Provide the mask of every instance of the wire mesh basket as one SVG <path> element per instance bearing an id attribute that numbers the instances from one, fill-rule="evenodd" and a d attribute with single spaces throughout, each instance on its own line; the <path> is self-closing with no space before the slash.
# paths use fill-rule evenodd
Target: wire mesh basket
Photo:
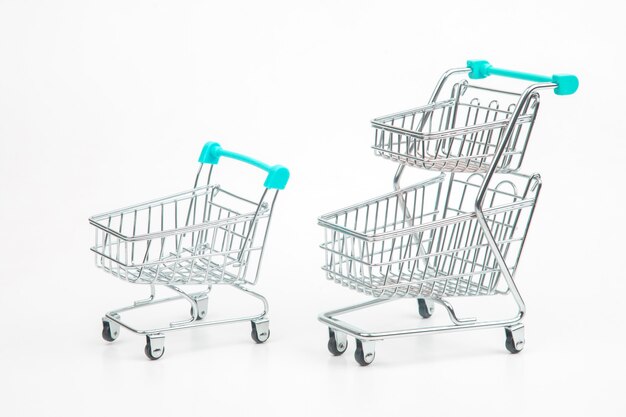
<path id="1" fill-rule="evenodd" d="M 375 297 L 385 298 L 398 297 L 430 297 L 490 295 L 500 291 L 499 286 L 501 270 L 476 218 L 474 205 L 477 193 L 483 181 L 483 174 L 451 174 L 445 186 L 443 176 L 321 216 L 318 223 L 325 228 L 325 240 L 321 246 L 325 252 L 325 270 L 328 278 L 339 284 Z M 538 175 L 530 176 L 508 174 L 487 191 L 484 212 L 487 222 L 500 251 L 508 262 L 511 274 L 515 271 L 531 218 L 539 190 L 540 179 Z"/>
<path id="2" fill-rule="evenodd" d="M 239 283 L 245 280 L 246 272 L 254 253 L 262 250 L 263 231 L 258 236 L 256 231 L 266 226 L 270 205 L 266 202 L 256 202 L 243 198 L 220 187 L 211 185 L 92 217 L 90 221 L 95 227 L 95 243 L 91 250 L 96 253 L 96 266 L 126 281 L 144 284 L 186 284 Z"/>
<path id="3" fill-rule="evenodd" d="M 374 119 L 371 124 L 375 129 L 374 148 L 376 155 L 404 164 L 430 170 L 449 172 L 485 172 L 490 165 L 497 147 L 502 140 L 520 95 L 515 93 L 472 85 L 465 80 L 452 84 L 448 98 L 417 108 Z M 535 94 L 525 102 L 520 117 L 516 120 L 513 133 L 497 166 L 498 172 L 514 172 L 520 167 L 535 120 L 539 105 L 539 95 Z"/>

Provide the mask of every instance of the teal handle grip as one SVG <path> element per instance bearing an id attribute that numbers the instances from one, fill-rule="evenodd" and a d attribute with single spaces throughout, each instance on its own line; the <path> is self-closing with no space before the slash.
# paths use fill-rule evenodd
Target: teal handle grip
<path id="1" fill-rule="evenodd" d="M 220 157 L 225 157 L 237 160 L 249 164 L 265 171 L 268 173 L 264 185 L 266 188 L 283 190 L 286 185 L 290 176 L 289 171 L 286 167 L 279 165 L 275 165 L 271 166 L 251 157 L 234 152 L 225 150 L 217 142 L 207 142 L 203 148 L 199 159 L 199 163 L 218 164 Z"/>
<path id="2" fill-rule="evenodd" d="M 577 91 L 579 84 L 578 78 L 574 75 L 566 74 L 555 74 L 551 76 L 542 75 L 509 70 L 493 67 L 488 61 L 476 60 L 467 60 L 467 67 L 471 69 L 469 76 L 472 79 L 481 79 L 489 76 L 494 75 L 536 82 L 550 82 L 558 84 L 554 91 L 557 95 L 570 95 Z"/>

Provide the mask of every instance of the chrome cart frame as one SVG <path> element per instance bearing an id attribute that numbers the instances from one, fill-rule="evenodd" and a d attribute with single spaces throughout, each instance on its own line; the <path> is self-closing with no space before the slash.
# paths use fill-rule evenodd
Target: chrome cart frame
<path id="1" fill-rule="evenodd" d="M 347 335 L 356 338 L 355 360 L 361 365 L 370 365 L 375 357 L 375 342 L 385 339 L 411 336 L 420 334 L 503 327 L 506 335 L 506 348 L 512 353 L 519 353 L 525 345 L 523 318 L 526 312 L 525 304 L 514 280 L 514 276 L 541 187 L 540 175 L 524 176 L 516 173 L 521 165 L 539 106 L 539 90 L 554 89 L 557 95 L 573 94 L 578 88 L 578 79 L 571 75 L 543 76 L 495 68 L 485 61 L 468 61 L 468 67 L 449 70 L 438 81 L 428 105 L 372 120 L 376 135 L 373 148 L 376 154 L 399 163 L 393 182 L 395 192 L 321 216 L 318 222 L 325 229 L 326 238 L 322 246 L 326 254 L 325 270 L 329 280 L 371 296 L 374 300 L 324 313 L 318 319 L 329 328 L 328 349 L 335 357 L 345 352 L 348 346 Z M 366 331 L 337 317 L 406 297 L 416 297 L 420 316 L 427 318 L 433 314 L 435 304 L 441 305 L 448 313 L 451 324 L 385 331 Z M 516 315 L 493 320 L 459 317 L 448 298 L 462 296 L 482 296 L 509 295 L 516 307 Z M 452 85 L 450 99 L 439 100 L 444 86 L 453 78 L 465 75 L 474 80 L 497 75 L 536 82 L 519 94 L 484 86 L 473 85 L 466 79 Z M 403 189 L 400 183 L 406 164 L 428 170 L 451 172 L 447 188 L 442 192 L 443 176 Z M 463 103 L 462 98 L 468 91 L 484 93 L 491 101 L 485 106 L 476 98 Z M 512 179 L 526 178 L 526 184 L 521 190 L 515 186 L 509 191 L 502 191 L 501 184 L 511 184 Z M 517 99 L 504 110 L 500 109 L 500 100 L 491 98 L 493 94 Z M 460 188 L 454 183 L 469 184 L 478 176 L 481 180 L 472 184 L 475 193 L 470 197 L 465 186 Z M 504 203 L 498 199 L 504 196 L 510 199 Z M 468 176 L 459 180 L 458 175 Z"/>
<path id="2" fill-rule="evenodd" d="M 119 335 L 121 327 L 146 337 L 145 354 L 151 359 L 159 359 L 164 353 L 164 333 L 176 330 L 249 321 L 252 327 L 252 339 L 261 344 L 269 338 L 268 301 L 262 296 L 246 287 L 257 283 L 269 226 L 278 191 L 284 189 L 289 177 L 288 169 L 278 165 L 270 166 L 243 155 L 225 150 L 217 143 L 209 142 L 204 147 L 200 157 L 200 167 L 196 176 L 193 189 L 136 205 L 94 216 L 88 220 L 95 229 L 95 244 L 91 249 L 95 254 L 96 266 L 126 282 L 150 285 L 150 295 L 147 299 L 136 301 L 131 305 L 110 311 L 103 318 L 102 338 L 112 343 Z M 222 156 L 246 162 L 268 172 L 261 198 L 256 201 L 241 196 L 210 182 L 214 167 Z M 230 286 L 260 301 L 263 307 L 260 313 L 212 321 L 203 320 L 207 315 L 209 294 L 214 284 Z M 121 314 L 134 309 L 175 301 L 184 300 L 190 303 L 189 319 L 171 322 L 165 326 L 141 330 L 121 320 Z M 156 299 L 156 285 L 170 289 L 176 295 L 166 298 Z M 206 286 L 206 290 L 190 293 L 180 288 L 184 285 Z M 206 163 L 210 165 L 205 185 L 200 185 Z"/>

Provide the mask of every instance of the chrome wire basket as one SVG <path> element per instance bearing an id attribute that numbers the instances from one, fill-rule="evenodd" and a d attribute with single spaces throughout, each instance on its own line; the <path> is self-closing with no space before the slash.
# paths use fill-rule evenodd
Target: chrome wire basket
<path id="1" fill-rule="evenodd" d="M 92 217 L 90 221 L 95 227 L 95 243 L 91 250 L 96 253 L 96 266 L 130 283 L 182 285 L 180 284 L 257 283 L 254 279 L 246 279 L 246 271 L 250 261 L 254 254 L 262 251 L 264 233 L 256 231 L 265 228 L 269 219 L 269 202 L 255 202 L 227 191 L 218 186 L 204 186 L 185 192 Z"/>
<path id="2" fill-rule="evenodd" d="M 436 178 L 320 217 L 319 223 L 325 229 L 325 240 L 321 246 L 325 252 L 325 270 L 329 279 L 341 285 L 375 297 L 385 298 L 398 297 L 436 297 L 490 295 L 506 289 L 499 288 L 501 272 L 497 261 L 473 210 L 475 199 L 484 177 L 480 174 L 452 174 L 447 182 L 443 175 Z M 536 175 L 531 177 L 511 174 L 505 176 L 493 188 L 489 188 L 486 198 L 485 217 L 500 251 L 505 256 L 510 273 L 514 274 L 539 192 L 541 179 Z"/>
<path id="3" fill-rule="evenodd" d="M 374 119 L 371 124 L 375 129 L 374 148 L 376 155 L 404 164 L 424 169 L 447 172 L 486 172 L 498 146 L 501 142 L 519 98 L 520 94 L 469 84 L 467 79 L 453 84 L 448 98 L 417 108 Z M 533 94 L 524 104 L 522 111 L 515 124 L 513 133 L 497 166 L 498 172 L 512 172 L 518 170 L 522 162 L 539 107 L 539 94 Z"/>

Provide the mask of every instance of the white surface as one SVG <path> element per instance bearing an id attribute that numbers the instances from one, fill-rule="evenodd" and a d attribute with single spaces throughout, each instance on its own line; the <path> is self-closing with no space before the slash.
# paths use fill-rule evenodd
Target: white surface
<path id="1" fill-rule="evenodd" d="M 0 415 L 185 415 L 411 415 L 624 415 L 623 389 L 625 382 L 623 296 L 626 286 L 622 264 L 624 241 L 622 166 L 626 143 L 621 132 L 624 56 L 623 12 L 607 2 L 320 2 L 309 4 L 263 2 L 47 1 L 0 1 L 0 299 Z M 545 185 L 518 275 L 521 291 L 528 305 L 526 350 L 515 357 L 504 350 L 504 331 L 492 330 L 386 341 L 378 344 L 375 365 L 360 369 L 352 359 L 354 340 L 345 356 L 334 358 L 326 351 L 327 330 L 315 320 L 317 313 L 363 299 L 323 279 L 317 215 L 389 190 L 395 166 L 372 156 L 370 118 L 424 103 L 441 72 L 470 58 L 483 58 L 503 67 L 540 72 L 575 72 L 581 79 L 580 91 L 570 98 L 544 93 L 542 107 L 523 170 L 542 172 Z M 86 220 L 91 214 L 187 188 L 195 172 L 197 156 L 204 140 L 220 140 L 225 147 L 289 166 L 293 180 L 279 197 L 259 288 L 271 301 L 271 340 L 263 346 L 251 343 L 248 324 L 168 334 L 165 357 L 153 363 L 144 358 L 142 338 L 125 331 L 113 345 L 100 340 L 100 315 L 144 293 L 95 269 L 89 249 L 93 234 Z M 372 320 L 416 322 L 414 306 L 408 299 L 396 307 L 397 315 L 371 316 Z M 237 302 L 217 294 L 211 305 L 216 309 Z"/>

